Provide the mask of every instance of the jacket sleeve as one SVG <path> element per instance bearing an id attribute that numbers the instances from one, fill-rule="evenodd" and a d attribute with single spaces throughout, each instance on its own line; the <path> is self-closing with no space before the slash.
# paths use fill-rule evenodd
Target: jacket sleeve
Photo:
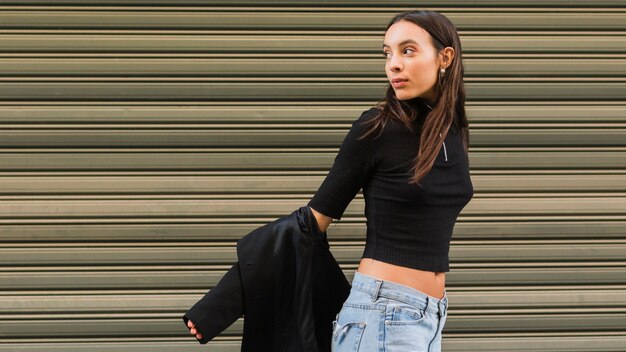
<path id="1" fill-rule="evenodd" d="M 186 327 L 189 320 L 193 322 L 197 331 L 202 335 L 201 339 L 195 338 L 201 344 L 205 344 L 210 341 L 231 325 L 244 314 L 244 307 L 242 285 L 240 275 L 239 263 L 237 261 L 216 285 L 198 301 L 183 315 L 182 319 Z"/>
<path id="2" fill-rule="evenodd" d="M 307 205 L 319 212 L 335 219 L 340 219 L 347 207 L 370 176 L 378 159 L 379 150 L 375 132 L 360 140 L 357 139 L 370 127 L 364 123 L 376 113 L 376 107 L 363 112 L 359 118 L 355 120 L 344 139 L 334 160 L 332 167 L 316 192 Z"/>

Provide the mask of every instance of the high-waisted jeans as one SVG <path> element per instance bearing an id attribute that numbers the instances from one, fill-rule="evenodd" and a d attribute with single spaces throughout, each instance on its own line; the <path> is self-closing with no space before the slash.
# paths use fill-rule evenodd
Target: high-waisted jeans
<path id="1" fill-rule="evenodd" d="M 332 352 L 423 352 L 441 352 L 442 332 L 447 316 L 448 301 L 446 290 L 443 298 L 439 299 L 407 286 L 397 283 L 383 280 L 355 271 L 350 293 L 333 323 L 333 329 L 331 346 Z"/>

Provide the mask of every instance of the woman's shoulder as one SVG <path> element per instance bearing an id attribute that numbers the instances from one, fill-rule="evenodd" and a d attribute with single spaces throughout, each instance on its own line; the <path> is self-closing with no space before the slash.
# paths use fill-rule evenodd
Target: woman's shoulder
<path id="1" fill-rule="evenodd" d="M 351 130 L 355 132 L 363 132 L 370 129 L 370 127 L 374 123 L 374 119 L 377 115 L 379 110 L 374 107 L 371 107 L 361 112 L 360 116 L 352 121 L 352 125 Z"/>
<path id="2" fill-rule="evenodd" d="M 358 121 L 367 121 L 376 117 L 382 109 L 380 109 L 375 106 L 369 108 L 362 111 L 361 114 L 357 120 Z"/>

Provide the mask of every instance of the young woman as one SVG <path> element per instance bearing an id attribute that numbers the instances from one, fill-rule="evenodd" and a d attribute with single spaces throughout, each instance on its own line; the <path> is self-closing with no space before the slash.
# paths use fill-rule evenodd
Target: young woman
<path id="1" fill-rule="evenodd" d="M 449 245 L 457 216 L 473 196 L 473 186 L 470 178 L 468 154 L 469 133 L 464 104 L 465 96 L 460 42 L 455 26 L 444 16 L 434 11 L 411 11 L 397 14 L 387 26 L 382 47 L 386 75 L 390 83 L 385 98 L 374 107 L 363 112 L 353 124 L 344 140 L 328 174 L 308 205 L 314 213 L 320 230 L 325 232 L 333 219 L 341 219 L 346 208 L 359 190 L 363 188 L 367 229 L 365 250 L 352 282 L 350 294 L 333 323 L 332 345 L 333 351 L 384 351 L 389 352 L 440 351 L 442 330 L 447 316 L 448 301 L 445 288 L 445 272 L 449 271 Z"/>
<path id="2" fill-rule="evenodd" d="M 329 173 L 309 203 L 320 230 L 325 232 L 333 219 L 340 219 L 349 204 L 362 187 L 364 196 L 367 224 L 366 247 L 353 279 L 350 294 L 333 323 L 332 351 L 384 351 L 389 352 L 440 351 L 442 330 L 447 317 L 448 301 L 445 288 L 445 272 L 449 271 L 448 251 L 452 233 L 457 216 L 474 195 L 467 153 L 469 138 L 468 124 L 465 112 L 465 98 L 461 44 L 455 27 L 445 16 L 433 11 L 412 11 L 397 14 L 387 26 L 382 49 L 387 77 L 390 82 L 384 99 L 374 107 L 363 112 L 353 124 L 342 144 Z M 204 338 L 189 320 L 190 333 L 200 339 Z"/>

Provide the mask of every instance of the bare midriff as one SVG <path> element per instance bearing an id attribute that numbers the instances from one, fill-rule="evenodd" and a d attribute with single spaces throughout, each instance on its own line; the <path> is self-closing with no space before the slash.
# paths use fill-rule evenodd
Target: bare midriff
<path id="1" fill-rule="evenodd" d="M 415 269 L 400 266 L 375 260 L 370 258 L 362 258 L 357 269 L 359 273 L 374 277 L 379 279 L 398 283 L 413 288 L 426 294 L 437 298 L 442 299 L 444 295 L 445 285 L 445 272 L 434 272 Z"/>

